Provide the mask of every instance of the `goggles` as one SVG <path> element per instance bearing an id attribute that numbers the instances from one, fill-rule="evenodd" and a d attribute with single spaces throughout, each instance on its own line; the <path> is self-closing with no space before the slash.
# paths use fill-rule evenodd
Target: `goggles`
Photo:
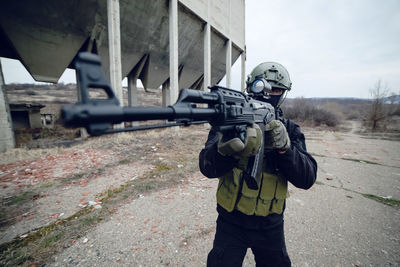
<path id="1" fill-rule="evenodd" d="M 261 78 L 256 78 L 252 83 L 250 89 L 250 93 L 257 94 L 263 94 L 266 96 L 268 96 L 272 90 L 272 88 L 271 84 L 266 81 L 265 79 Z"/>

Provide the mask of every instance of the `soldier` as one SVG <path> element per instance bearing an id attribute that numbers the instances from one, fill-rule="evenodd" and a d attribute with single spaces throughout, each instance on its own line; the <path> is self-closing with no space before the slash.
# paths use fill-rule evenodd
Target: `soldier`
<path id="1" fill-rule="evenodd" d="M 199 164 L 201 172 L 208 178 L 219 178 L 219 183 L 217 191 L 217 209 L 218 213 L 216 233 L 212 250 L 208 253 L 207 266 L 242 266 L 247 249 L 251 247 L 257 266 L 291 266 L 291 262 L 286 250 L 284 234 L 284 219 L 285 201 L 288 196 L 287 181 L 291 182 L 294 186 L 304 189 L 309 189 L 316 181 L 317 164 L 313 157 L 307 153 L 304 134 L 300 131 L 300 127 L 292 121 L 282 118 L 281 105 L 292 85 L 288 72 L 280 63 L 266 62 L 256 66 L 249 76 L 246 83 L 248 92 L 261 92 L 259 100 L 265 101 L 274 106 L 276 113 L 276 119 L 265 125 L 264 140 L 264 147 L 260 148 L 263 135 L 261 129 L 256 124 L 248 128 L 245 142 L 238 142 L 239 138 L 228 139 L 211 127 L 207 141 L 199 156 Z M 254 155 L 260 149 L 264 149 L 263 169 L 262 178 L 258 189 L 250 189 L 242 177 L 242 173 L 246 168 L 249 157 Z"/>

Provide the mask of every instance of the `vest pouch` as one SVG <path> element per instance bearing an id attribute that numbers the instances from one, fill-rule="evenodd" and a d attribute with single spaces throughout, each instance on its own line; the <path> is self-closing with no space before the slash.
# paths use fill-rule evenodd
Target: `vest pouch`
<path id="1" fill-rule="evenodd" d="M 254 190 L 249 188 L 244 180 L 240 198 L 237 204 L 236 209 L 243 213 L 247 215 L 254 215 L 256 209 L 257 199 L 259 191 L 259 189 Z"/>
<path id="2" fill-rule="evenodd" d="M 217 203 L 222 207 L 229 212 L 231 212 L 234 210 L 239 190 L 239 182 L 242 175 L 242 170 L 237 168 L 233 168 L 233 170 L 228 172 L 223 176 L 219 178 L 218 188 L 216 198 L 217 196 Z"/>
<path id="3" fill-rule="evenodd" d="M 266 216 L 272 213 L 282 214 L 283 208 L 285 200 L 288 196 L 287 187 L 287 181 L 284 179 L 278 178 L 278 176 L 267 172 L 263 172 L 263 178 L 262 182 L 260 195 L 258 199 L 256 210 L 256 215 L 261 216 Z"/>
<path id="4" fill-rule="evenodd" d="M 274 199 L 273 201 L 272 199 L 272 204 L 270 212 L 271 213 L 281 214 L 283 212 L 283 208 L 285 201 L 285 199 Z"/>
<path id="5" fill-rule="evenodd" d="M 261 187 L 261 191 L 259 196 L 255 213 L 258 216 L 265 216 L 269 215 L 270 212 L 271 202 L 274 198 L 276 186 L 277 186 L 277 176 L 266 172 L 263 172 L 263 178 Z"/>
<path id="6" fill-rule="evenodd" d="M 273 213 L 281 214 L 283 212 L 283 208 L 285 201 L 285 200 L 289 195 L 287 188 L 287 179 L 277 178 L 277 184 L 275 196 L 275 199 L 273 200 L 270 212 Z"/>

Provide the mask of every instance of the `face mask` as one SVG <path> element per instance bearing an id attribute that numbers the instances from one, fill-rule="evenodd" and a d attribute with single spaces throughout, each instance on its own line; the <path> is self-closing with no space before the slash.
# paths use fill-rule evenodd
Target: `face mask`
<path id="1" fill-rule="evenodd" d="M 270 98 L 266 100 L 269 103 L 274 107 L 276 108 L 279 103 L 282 96 L 283 95 L 271 95 L 269 96 Z"/>

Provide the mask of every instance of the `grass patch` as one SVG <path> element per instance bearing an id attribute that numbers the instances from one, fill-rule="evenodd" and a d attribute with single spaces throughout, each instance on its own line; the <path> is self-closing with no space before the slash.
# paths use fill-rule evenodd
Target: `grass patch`
<path id="1" fill-rule="evenodd" d="M 119 161 L 119 165 L 122 165 L 130 163 L 130 160 L 128 159 L 124 159 Z"/>
<path id="2" fill-rule="evenodd" d="M 365 197 L 379 202 L 387 205 L 396 207 L 400 207 L 400 200 L 398 200 L 390 198 L 386 198 L 378 196 L 371 194 L 361 194 Z"/>
<path id="3" fill-rule="evenodd" d="M 84 178 L 82 177 L 86 174 L 84 173 L 77 173 L 79 174 L 74 174 L 73 179 L 79 179 Z"/>
<path id="4" fill-rule="evenodd" d="M 17 265 L 21 265 L 25 262 L 31 259 L 32 258 L 28 256 L 27 257 L 25 253 L 21 252 L 20 253 L 16 253 L 13 255 L 14 259 L 14 261 L 16 264 Z"/>
<path id="5" fill-rule="evenodd" d="M 324 185 L 324 183 L 319 181 L 316 181 L 315 184 L 320 185 Z"/>
<path id="6" fill-rule="evenodd" d="M 158 172 L 167 171 L 173 169 L 172 167 L 162 163 L 155 166 L 157 167 L 152 171 L 154 172 Z"/>
<path id="7" fill-rule="evenodd" d="M 350 161 L 352 161 L 360 163 L 364 163 L 378 165 L 382 165 L 382 164 L 375 162 L 366 160 L 350 158 L 336 158 L 339 159 Z M 325 155 L 324 155 L 311 152 L 309 154 L 316 157 L 329 157 Z M 337 157 L 333 157 L 331 158 L 335 158 Z"/>
<path id="8" fill-rule="evenodd" d="M 82 230 L 79 224 L 76 223 L 75 219 L 90 213 L 90 209 L 84 209 L 67 218 L 37 229 L 30 232 L 26 238 L 16 238 L 11 241 L 0 245 L 0 266 L 14 266 L 23 264 L 27 265 L 36 263 L 41 263 L 40 265 L 45 263 L 44 259 L 52 255 L 57 252 L 61 251 L 60 243 L 70 239 L 70 233 L 77 231 L 76 229 Z M 73 230 L 66 231 L 66 226 L 72 226 Z"/>
<path id="9" fill-rule="evenodd" d="M 361 195 L 366 198 L 374 200 L 380 203 L 395 207 L 400 207 L 400 200 L 395 199 L 391 198 L 377 196 L 373 194 L 362 193 L 354 190 L 342 187 L 338 187 L 333 185 L 328 185 L 328 186 L 333 188 L 340 189 L 357 194 Z M 325 185 L 324 183 L 320 182 L 317 181 L 316 184 Z"/>
<path id="10" fill-rule="evenodd" d="M 35 194 L 36 193 L 29 191 L 25 191 L 27 192 L 23 192 L 21 195 L 17 195 L 13 197 L 6 203 L 8 206 L 15 205 L 20 205 L 28 201 L 32 201 L 31 200 Z"/>
<path id="11" fill-rule="evenodd" d="M 55 184 L 54 182 L 48 182 L 40 184 L 39 189 L 45 189 L 53 187 Z"/>
<path id="12" fill-rule="evenodd" d="M 53 244 L 55 242 L 59 240 L 62 236 L 62 234 L 55 234 L 57 235 L 53 235 L 49 237 L 45 238 L 41 245 L 46 248 Z"/>
<path id="13" fill-rule="evenodd" d="M 371 161 L 358 159 L 348 158 L 341 158 L 344 160 L 352 161 L 360 163 L 364 163 L 377 165 L 381 165 L 381 164 Z"/>
<path id="14" fill-rule="evenodd" d="M 325 155 L 314 153 L 312 152 L 308 154 L 311 154 L 309 155 L 320 157 L 327 157 Z"/>

